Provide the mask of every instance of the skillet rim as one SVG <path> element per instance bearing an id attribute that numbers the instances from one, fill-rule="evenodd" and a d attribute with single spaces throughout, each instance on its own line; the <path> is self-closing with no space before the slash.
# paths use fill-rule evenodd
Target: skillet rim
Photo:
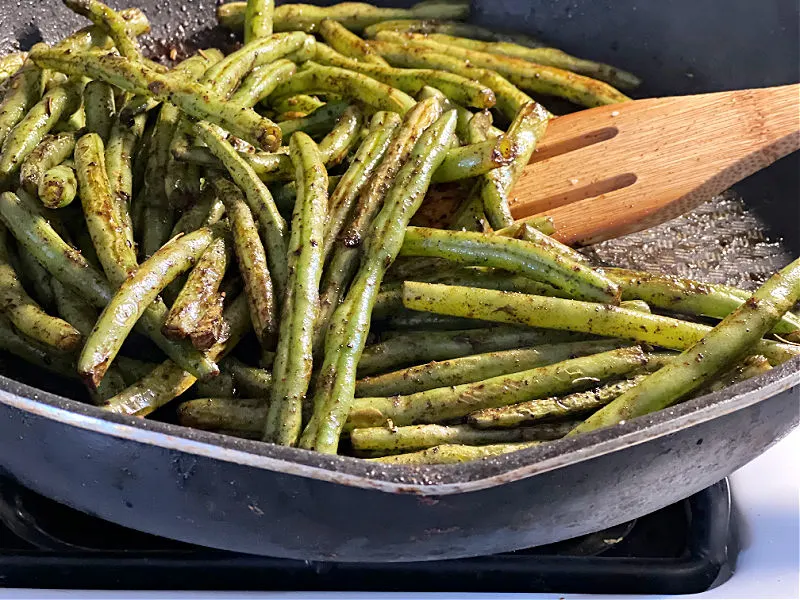
<path id="1" fill-rule="evenodd" d="M 346 456 L 333 456 L 198 430 L 179 425 L 108 413 L 100 408 L 41 390 L 0 375 L 0 403 L 27 413 L 90 432 L 213 460 L 364 489 L 398 494 L 403 493 L 424 496 L 441 496 L 477 491 L 509 483 L 644 443 L 759 403 L 800 385 L 800 355 L 764 374 L 730 387 L 627 422 L 572 438 L 557 440 L 504 455 L 455 465 L 417 466 L 381 464 Z"/>

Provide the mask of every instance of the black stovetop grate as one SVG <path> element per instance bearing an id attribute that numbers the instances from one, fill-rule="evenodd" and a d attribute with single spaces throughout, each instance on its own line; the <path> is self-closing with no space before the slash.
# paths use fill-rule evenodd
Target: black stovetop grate
<path id="1" fill-rule="evenodd" d="M 499 555 L 446 561 L 384 564 L 333 563 L 268 558 L 204 549 L 129 530 L 74 511 L 35 494 L 6 479 L 1 479 L 0 492 L 0 586 L 83 589 L 302 590 L 389 591 L 624 593 L 678 594 L 704 591 L 729 571 L 730 497 L 727 480 L 720 482 L 690 498 L 632 522 L 591 535 L 541 547 Z"/>

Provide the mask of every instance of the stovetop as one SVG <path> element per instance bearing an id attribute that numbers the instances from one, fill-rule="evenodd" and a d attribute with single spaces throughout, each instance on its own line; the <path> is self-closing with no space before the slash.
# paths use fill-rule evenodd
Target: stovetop
<path id="1" fill-rule="evenodd" d="M 343 564 L 256 557 L 200 548 L 122 528 L 78 512 L 30 492 L 9 479 L 0 479 L 0 587 L 84 589 L 235 590 L 290 590 L 504 592 L 533 592 L 637 594 L 675 594 L 700 592 L 728 576 L 735 550 L 730 531 L 730 490 L 726 479 L 689 499 L 632 522 L 612 527 L 602 532 L 546 546 L 499 555 L 448 561 L 390 564 Z"/>

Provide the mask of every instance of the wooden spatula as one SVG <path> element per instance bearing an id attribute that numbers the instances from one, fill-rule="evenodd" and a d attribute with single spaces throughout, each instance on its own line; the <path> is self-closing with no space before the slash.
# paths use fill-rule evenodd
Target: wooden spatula
<path id="1" fill-rule="evenodd" d="M 553 119 L 539 147 L 514 190 L 511 206 L 515 218 L 543 214 L 554 218 L 557 238 L 572 245 L 586 245 L 644 229 L 683 214 L 746 177 L 800 148 L 800 84 L 779 87 L 642 100 L 591 109 Z"/>

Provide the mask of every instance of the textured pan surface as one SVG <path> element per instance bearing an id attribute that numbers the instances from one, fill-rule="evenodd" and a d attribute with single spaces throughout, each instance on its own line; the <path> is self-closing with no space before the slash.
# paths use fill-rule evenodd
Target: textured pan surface
<path id="1" fill-rule="evenodd" d="M 549 40 L 577 53 L 614 62 L 649 78 L 642 94 L 685 93 L 786 83 L 796 78 L 791 52 L 781 53 L 797 41 L 796 31 L 785 30 L 797 21 L 794 2 L 777 2 L 756 11 L 765 24 L 757 30 L 762 33 L 772 26 L 783 28 L 783 34 L 770 42 L 769 52 L 752 52 L 748 44 L 765 44 L 764 38 L 750 30 L 737 44 L 726 48 L 700 37 L 700 32 L 723 39 L 717 23 L 724 15 L 712 15 L 688 1 L 670 1 L 647 7 L 648 18 L 641 19 L 636 2 L 601 2 L 526 1 L 476 2 L 477 20 L 489 24 L 515 23 L 532 32 L 560 32 Z M 798 232 L 797 198 L 796 157 L 791 157 L 740 186 L 748 204 L 735 193 L 727 194 L 690 214 L 657 228 L 595 247 L 598 259 L 611 264 L 647 269 L 752 287 L 799 252 L 784 241 L 782 234 Z M 0 389 L 42 401 L 36 413 L 49 414 L 45 405 L 77 411 L 73 424 L 117 435 L 146 430 L 177 436 L 176 445 L 190 452 L 198 450 L 189 440 L 231 448 L 237 456 L 220 454 L 220 459 L 243 460 L 239 452 L 291 461 L 312 469 L 282 464 L 269 465 L 253 457 L 259 465 L 369 487 L 368 480 L 394 482 L 409 491 L 418 484 L 452 485 L 448 492 L 458 491 L 463 483 L 484 480 L 483 486 L 495 484 L 518 469 L 546 460 L 553 469 L 561 460 L 598 442 L 614 444 L 619 433 L 650 433 L 624 443 L 640 443 L 650 436 L 679 428 L 677 416 L 703 412 L 706 419 L 798 384 L 800 363 L 794 362 L 765 376 L 725 391 L 584 439 L 563 441 L 509 456 L 455 467 L 412 470 L 381 467 L 346 458 L 328 457 L 207 434 L 165 424 L 121 418 L 108 419 L 107 425 L 95 418 L 105 413 L 47 393 L 39 394 L 8 379 L 0 377 Z M 85 23 L 54 0 L 0 1 L 0 50 L 29 46 L 39 40 L 52 41 Z M 148 47 L 162 49 L 161 40 L 187 39 L 198 47 L 230 38 L 225 34 L 208 28 L 213 21 L 213 3 L 200 0 L 167 3 L 139 0 L 135 4 L 145 10 L 155 29 Z M 755 10 L 747 0 L 737 0 L 725 8 L 739 20 Z M 131 424 L 136 429 L 116 428 L 110 422 Z M 6 374 L 30 381 L 16 370 Z M 344 476 L 322 473 L 330 468 Z M 665 36 L 671 43 L 655 43 Z M 787 238 L 796 245 L 797 235 Z M 71 421 L 64 414 L 58 420 Z"/>

